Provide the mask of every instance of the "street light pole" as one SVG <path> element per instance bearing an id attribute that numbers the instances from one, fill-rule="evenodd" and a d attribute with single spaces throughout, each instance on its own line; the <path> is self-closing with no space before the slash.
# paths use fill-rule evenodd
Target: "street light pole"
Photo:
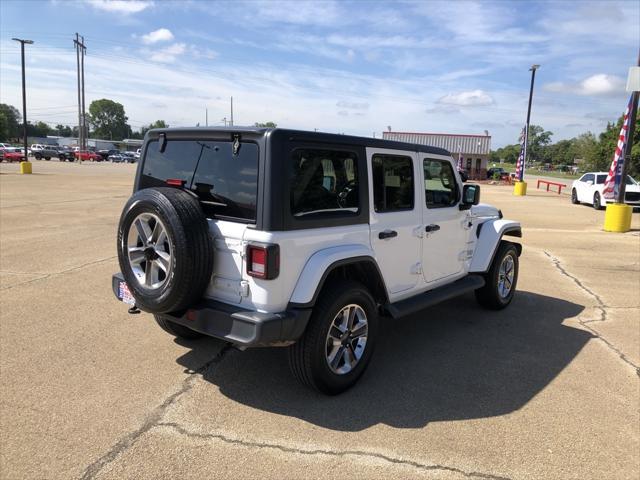
<path id="1" fill-rule="evenodd" d="M 523 159 L 523 163 L 522 167 L 524 172 L 526 166 L 528 150 L 528 141 L 530 120 L 532 101 L 533 92 L 535 77 L 536 70 L 541 66 L 539 65 L 535 64 L 531 66 L 530 70 L 532 73 L 531 78 L 530 91 L 528 105 L 527 117 L 526 121 L 525 140 L 524 154 Z"/>
<path id="2" fill-rule="evenodd" d="M 21 52 L 22 74 L 22 86 L 23 108 L 23 133 L 24 151 L 24 155 L 25 161 L 28 161 L 27 121 L 26 102 L 26 92 L 25 69 L 25 53 L 24 44 L 31 44 L 35 43 L 31 40 L 12 38 L 12 40 L 16 41 L 21 43 Z"/>

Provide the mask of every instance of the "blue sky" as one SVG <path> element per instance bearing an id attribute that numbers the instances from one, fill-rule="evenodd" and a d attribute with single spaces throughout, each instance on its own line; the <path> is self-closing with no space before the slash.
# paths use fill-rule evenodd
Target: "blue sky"
<path id="1" fill-rule="evenodd" d="M 31 38 L 36 43 L 27 47 L 28 119 L 73 125 L 77 122 L 76 59 L 72 41 L 76 31 L 86 37 L 86 106 L 94 99 L 110 98 L 123 104 L 133 129 L 162 118 L 172 126 L 204 125 L 207 107 L 211 126 L 229 116 L 229 96 L 233 96 L 236 125 L 273 120 L 280 126 L 370 136 L 384 130 L 482 134 L 487 129 L 493 137 L 493 148 L 516 142 L 526 115 L 531 63 L 542 65 L 536 76 L 532 122 L 554 132 L 554 140 L 566 139 L 588 130 L 599 133 L 609 120 L 615 120 L 624 110 L 628 96 L 624 89 L 628 68 L 636 62 L 640 45 L 640 1 L 581 2 L 577 1 L 515 2 L 437 1 L 326 1 L 308 2 L 274 1 L 226 2 L 144 0 L 9 1 L 0 2 L 0 101 L 22 108 L 19 46 L 11 37 Z"/>

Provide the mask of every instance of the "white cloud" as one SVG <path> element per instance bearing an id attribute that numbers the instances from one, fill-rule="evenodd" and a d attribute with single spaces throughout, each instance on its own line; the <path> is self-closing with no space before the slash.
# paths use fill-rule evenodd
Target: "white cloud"
<path id="1" fill-rule="evenodd" d="M 86 0 L 88 4 L 97 9 L 109 12 L 128 14 L 138 13 L 150 7 L 155 3 L 151 0 Z"/>
<path id="2" fill-rule="evenodd" d="M 155 62 L 166 63 L 172 63 L 176 61 L 178 55 L 184 54 L 187 48 L 184 43 L 176 43 L 168 47 L 155 51 L 151 51 L 150 59 Z"/>
<path id="3" fill-rule="evenodd" d="M 588 96 L 605 96 L 616 95 L 624 92 L 625 84 L 623 79 L 614 75 L 602 74 L 596 74 L 576 83 L 554 82 L 545 85 L 544 89 L 552 92 L 569 93 Z"/>
<path id="4" fill-rule="evenodd" d="M 448 94 L 442 97 L 438 101 L 438 103 L 446 105 L 452 105 L 465 107 L 466 106 L 481 106 L 492 105 L 494 102 L 491 96 L 489 96 L 486 92 L 479 90 L 466 91 L 455 94 Z"/>
<path id="5" fill-rule="evenodd" d="M 165 28 L 161 28 L 151 32 L 142 36 L 141 38 L 143 43 L 148 45 L 153 44 L 160 42 L 170 41 L 174 39 L 174 36 L 171 31 Z"/>
<path id="6" fill-rule="evenodd" d="M 336 103 L 336 107 L 337 106 L 344 109 L 362 110 L 366 110 L 369 108 L 369 104 L 365 102 L 350 102 L 341 100 Z"/>

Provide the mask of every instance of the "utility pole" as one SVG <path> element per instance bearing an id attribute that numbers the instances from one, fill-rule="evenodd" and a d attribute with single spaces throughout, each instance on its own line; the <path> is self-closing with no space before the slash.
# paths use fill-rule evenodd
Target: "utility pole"
<path id="1" fill-rule="evenodd" d="M 81 56 L 81 68 L 82 76 L 81 74 L 82 82 L 81 88 L 82 94 L 82 114 L 83 136 L 83 150 L 87 151 L 88 145 L 88 130 L 86 118 L 85 90 L 85 83 L 84 58 L 86 50 L 84 43 L 84 38 L 82 35 L 81 39 L 82 43 L 81 45 L 82 49 Z"/>
<path id="2" fill-rule="evenodd" d="M 231 95 L 231 100 L 230 107 L 231 105 L 230 116 L 230 126 L 232 126 L 234 125 L 233 112 L 233 98 Z"/>
<path id="3" fill-rule="evenodd" d="M 227 127 L 227 124 L 228 122 L 226 117 L 223 117 L 222 121 L 224 122 L 224 126 Z"/>
<path id="4" fill-rule="evenodd" d="M 639 92 L 636 90 L 632 92 L 631 107 L 629 114 L 629 121 L 627 133 L 627 139 L 624 150 L 620 184 L 617 198 L 615 199 L 615 203 L 624 204 L 626 189 L 626 181 L 629 164 L 631 160 L 631 152 L 633 144 L 633 140 L 639 99 Z M 637 66 L 640 67 L 640 50 L 639 52 Z"/>
<path id="5" fill-rule="evenodd" d="M 22 75 L 22 85 L 23 107 L 23 134 L 24 156 L 25 161 L 28 161 L 28 152 L 27 129 L 27 123 L 26 100 L 26 91 L 25 68 L 25 53 L 24 44 L 31 44 L 35 43 L 31 40 L 12 38 L 12 40 L 16 41 L 21 43 L 21 53 Z"/>
<path id="6" fill-rule="evenodd" d="M 84 91 L 84 53 L 86 49 L 84 44 L 84 40 L 77 32 L 74 42 L 76 48 L 77 60 L 77 77 L 78 107 L 79 111 L 78 118 L 78 139 L 79 149 L 82 151 L 86 150 L 85 127 L 85 114 Z"/>
<path id="7" fill-rule="evenodd" d="M 205 124 L 208 128 L 208 108 L 205 108 Z"/>

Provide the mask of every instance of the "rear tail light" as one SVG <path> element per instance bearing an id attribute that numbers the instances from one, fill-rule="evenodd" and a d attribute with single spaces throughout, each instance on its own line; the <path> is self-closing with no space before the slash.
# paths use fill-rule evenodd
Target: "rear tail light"
<path id="1" fill-rule="evenodd" d="M 167 179 L 166 182 L 167 185 L 171 186 L 182 187 L 185 185 L 186 181 L 181 179 Z"/>
<path id="2" fill-rule="evenodd" d="M 263 279 L 275 279 L 279 274 L 279 265 L 280 261 L 279 246 L 277 245 L 250 243 L 247 247 L 247 274 L 250 276 Z"/>

